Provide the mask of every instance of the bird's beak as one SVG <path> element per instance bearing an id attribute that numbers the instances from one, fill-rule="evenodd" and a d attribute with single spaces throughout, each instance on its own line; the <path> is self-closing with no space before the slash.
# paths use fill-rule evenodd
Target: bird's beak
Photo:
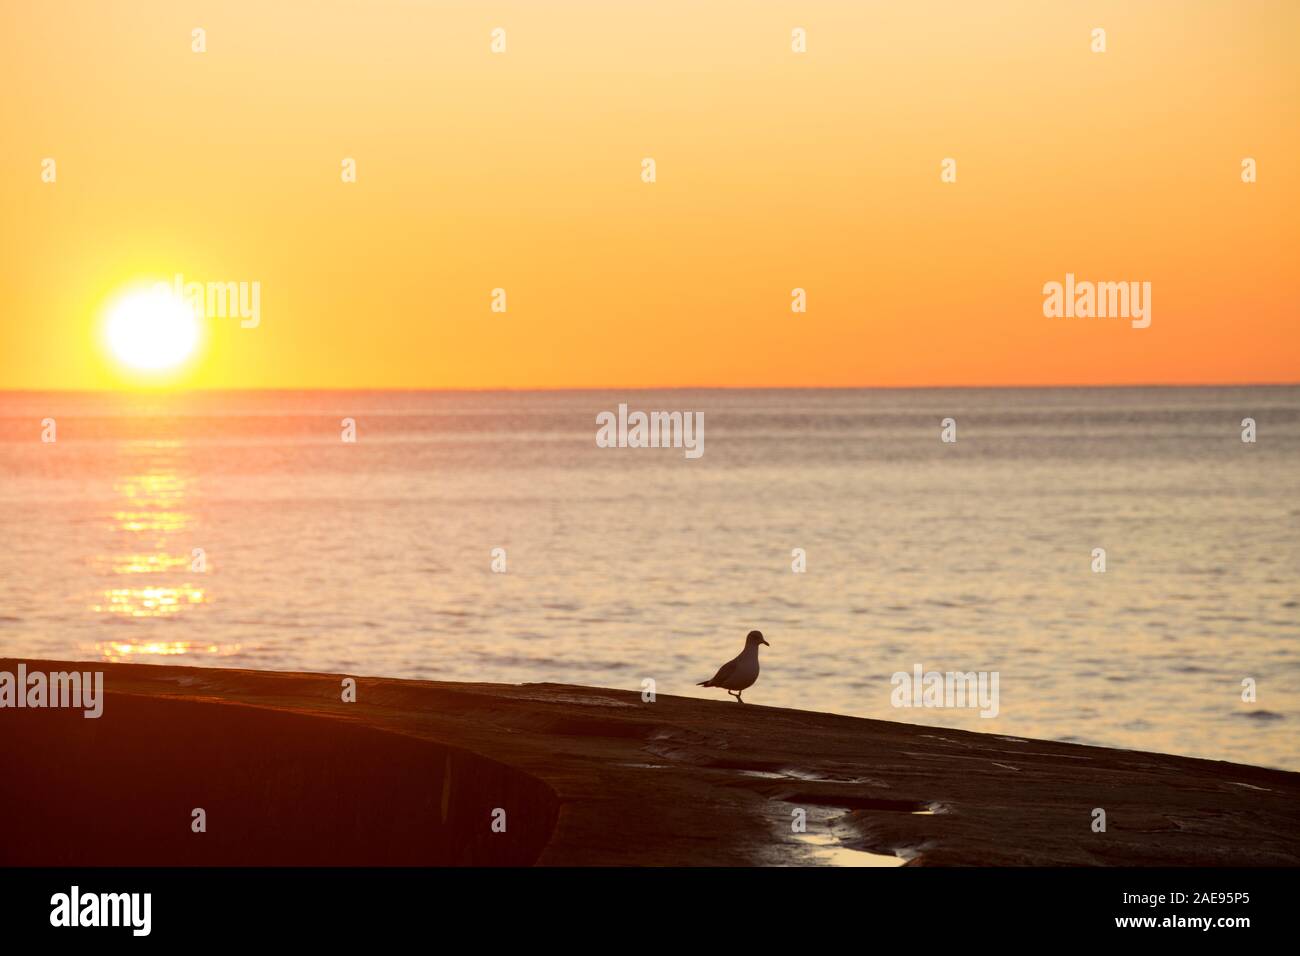
<path id="1" fill-rule="evenodd" d="M 763 645 L 770 646 L 769 642 L 765 639 L 760 639 L 760 641 Z"/>

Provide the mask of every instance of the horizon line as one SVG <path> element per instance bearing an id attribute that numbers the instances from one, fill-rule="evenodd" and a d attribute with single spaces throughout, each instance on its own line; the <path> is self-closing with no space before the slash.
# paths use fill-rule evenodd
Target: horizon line
<path id="1" fill-rule="evenodd" d="M 170 385 L 75 388 L 0 388 L 0 394 L 132 394 L 147 395 L 246 392 L 380 392 L 443 393 L 519 392 L 523 393 L 647 391 L 910 391 L 957 390 L 1010 390 L 1231 388 L 1283 388 L 1300 386 L 1299 381 L 1162 383 L 1156 382 L 1082 384 L 966 384 L 944 385 L 631 385 L 571 386 L 387 386 L 373 385 L 335 386 L 204 386 L 182 387 Z"/>

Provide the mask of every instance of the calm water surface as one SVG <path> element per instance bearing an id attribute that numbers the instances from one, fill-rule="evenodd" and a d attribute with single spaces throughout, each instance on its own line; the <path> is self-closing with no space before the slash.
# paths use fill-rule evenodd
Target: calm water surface
<path id="1" fill-rule="evenodd" d="M 726 698 L 695 685 L 740 650 L 746 630 L 761 627 L 771 643 L 749 702 L 1203 756 L 1300 770 L 1300 389 L 1190 389 L 456 393 L 213 393 L 167 396 L 0 394 L 0 655 L 326 671 L 443 680 L 558 681 L 637 689 L 651 677 L 661 693 Z M 678 450 L 596 448 L 595 415 L 625 401 L 634 409 L 704 411 L 705 455 L 691 462 Z M 1000 672 L 1000 713 L 890 707 L 892 673 L 924 669 Z M 941 418 L 958 420 L 957 444 L 939 442 Z M 1257 419 L 1259 442 L 1242 444 L 1240 421 Z M 57 443 L 40 442 L 41 419 L 57 420 Z M 340 441 L 342 418 L 357 420 L 358 442 Z M 508 572 L 491 572 L 491 549 L 505 548 Z M 791 572 L 792 548 L 807 551 L 807 573 Z M 1242 679 L 1257 681 L 1257 703 L 1241 701 Z M 1091 571 L 1095 547 L 1107 549 L 1106 574 Z M 192 571 L 194 548 L 206 554 L 206 573 Z"/>

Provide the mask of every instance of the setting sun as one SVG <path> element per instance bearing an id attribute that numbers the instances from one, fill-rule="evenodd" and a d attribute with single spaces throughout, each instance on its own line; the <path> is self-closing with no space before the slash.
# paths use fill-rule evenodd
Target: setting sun
<path id="1" fill-rule="evenodd" d="M 125 366 L 138 371 L 163 372 L 175 369 L 195 354 L 200 340 L 200 324 L 192 309 L 162 285 L 149 290 L 130 293 L 124 296 L 109 309 L 105 329 L 105 341 L 113 357 Z"/>

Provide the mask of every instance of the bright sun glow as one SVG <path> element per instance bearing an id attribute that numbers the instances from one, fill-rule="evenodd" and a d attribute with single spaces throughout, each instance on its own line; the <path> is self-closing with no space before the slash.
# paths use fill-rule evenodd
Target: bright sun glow
<path id="1" fill-rule="evenodd" d="M 108 348 L 116 359 L 132 369 L 151 372 L 161 372 L 177 368 L 195 353 L 200 340 L 200 323 L 191 308 L 164 286 L 128 294 L 114 304 L 108 314 L 105 331 Z"/>

